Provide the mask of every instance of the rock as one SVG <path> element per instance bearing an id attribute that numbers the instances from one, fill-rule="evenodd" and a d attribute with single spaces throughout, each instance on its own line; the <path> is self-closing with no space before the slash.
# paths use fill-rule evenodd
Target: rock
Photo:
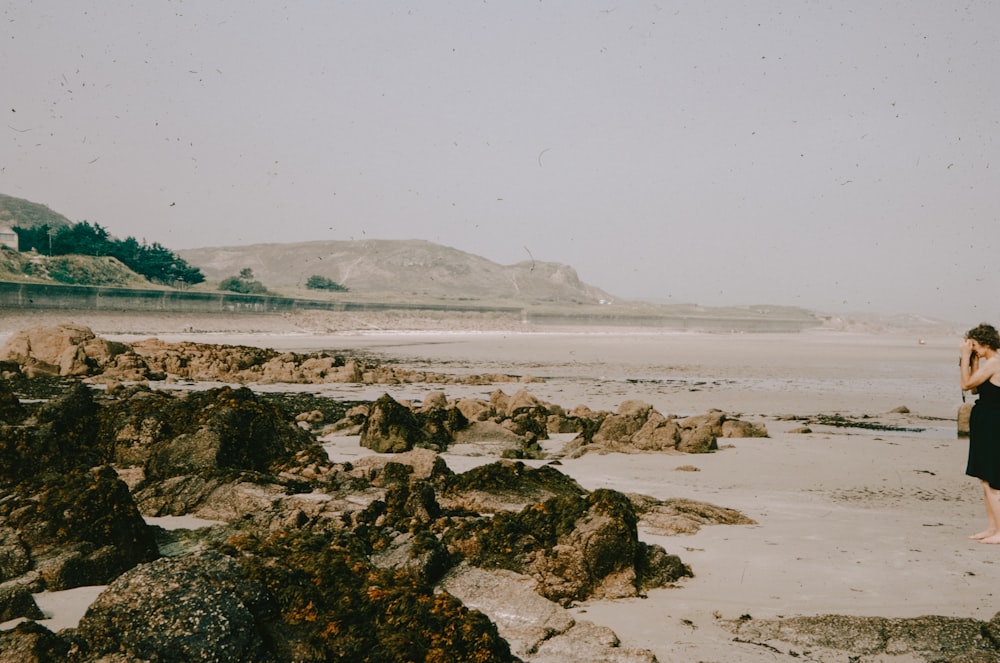
<path id="1" fill-rule="evenodd" d="M 517 513 L 503 511 L 495 513 L 491 519 L 464 523 L 446 533 L 446 544 L 471 564 L 485 568 L 504 568 L 533 577 L 542 596 L 564 604 L 593 597 L 614 598 L 636 596 L 648 586 L 650 577 L 662 583 L 670 567 L 686 576 L 691 572 L 673 556 L 650 554 L 647 545 L 638 541 L 635 512 L 627 497 L 617 492 L 602 489 L 585 496 L 560 496 L 529 506 Z"/>
<path id="2" fill-rule="evenodd" d="M 722 423 L 717 437 L 728 438 L 743 438 L 768 437 L 768 433 L 766 427 L 762 424 L 727 418 Z"/>
<path id="3" fill-rule="evenodd" d="M 17 425 L 0 424 L 0 480 L 16 484 L 31 480 L 45 473 L 56 473 L 80 467 L 92 467 L 102 463 L 102 455 L 97 443 L 98 420 L 96 406 L 89 388 L 76 382 L 62 395 L 38 407 L 33 417 Z"/>
<path id="4" fill-rule="evenodd" d="M 527 443 L 526 437 L 494 421 L 487 421 L 474 421 L 461 431 L 456 432 L 453 443 L 449 448 L 450 453 L 471 456 L 506 457 L 520 449 Z"/>
<path id="5" fill-rule="evenodd" d="M 17 618 L 23 618 L 35 620 L 44 618 L 44 615 L 37 605 L 31 592 L 23 585 L 16 583 L 1 583 L 0 588 L 0 622 L 5 622 Z"/>
<path id="6" fill-rule="evenodd" d="M 28 550 L 13 527 L 3 526 L 0 530 L 0 582 L 23 575 L 31 568 L 31 558 Z M 0 514 L 0 521 L 6 520 Z"/>
<path id="7" fill-rule="evenodd" d="M 456 406 L 470 422 L 484 421 L 490 417 L 493 413 L 491 405 L 489 402 L 479 399 L 467 398 L 463 398 L 456 401 Z"/>
<path id="8" fill-rule="evenodd" d="M 443 507 L 483 513 L 495 513 L 501 511 L 519 511 L 529 506 L 560 496 L 582 497 L 587 492 L 573 479 L 549 466 L 533 468 L 518 461 L 503 460 L 471 469 L 463 473 L 447 476 L 439 483 L 438 499 Z"/>
<path id="9" fill-rule="evenodd" d="M 502 569 L 485 570 L 462 564 L 440 581 L 439 587 L 460 599 L 466 606 L 483 612 L 495 623 L 501 636 L 510 644 L 512 653 L 531 661 L 542 661 L 548 663 L 573 663 L 584 661 L 654 663 L 656 659 L 650 651 L 620 648 L 617 636 L 608 629 L 583 621 L 578 621 L 565 609 L 558 604 L 540 596 L 534 591 L 534 582 L 530 577 Z"/>
<path id="10" fill-rule="evenodd" d="M 419 424 L 426 442 L 440 449 L 447 449 L 454 439 L 456 434 L 468 426 L 469 422 L 460 409 L 448 406 L 441 393 L 441 402 L 437 404 L 424 404 L 415 414 L 416 419 Z"/>
<path id="11" fill-rule="evenodd" d="M 389 570 L 403 570 L 414 574 L 424 582 L 434 583 L 449 566 L 448 551 L 441 545 L 427 545 L 428 538 L 422 543 L 416 539 L 415 535 L 408 532 L 398 533 L 371 555 L 371 563 L 378 568 Z"/>
<path id="12" fill-rule="evenodd" d="M 425 436 L 415 416 L 411 410 L 397 402 L 389 394 L 384 394 L 371 406 L 370 413 L 361 430 L 361 445 L 379 453 L 399 453 L 408 451 L 425 441 Z"/>
<path id="13" fill-rule="evenodd" d="M 21 330 L 14 333 L 0 350 L 0 360 L 12 360 L 23 366 L 64 376 L 89 375 L 98 372 L 118 354 L 126 351 L 127 346 L 96 337 L 88 327 L 72 324 L 63 324 L 52 327 L 39 326 Z"/>
<path id="14" fill-rule="evenodd" d="M 7 663 L 59 663 L 68 660 L 71 644 L 53 633 L 41 625 L 31 621 L 18 623 L 13 629 L 6 631 L 0 631 L 0 659 Z M 105 663 L 115 663 L 109 660 Z"/>
<path id="15" fill-rule="evenodd" d="M 502 569 L 481 569 L 463 563 L 451 571 L 439 583 L 440 588 L 457 597 L 468 607 L 482 611 L 495 623 L 501 636 L 509 643 L 514 654 L 524 657 L 536 653 L 541 643 L 555 635 L 566 632 L 576 623 L 570 612 L 558 604 L 539 595 L 534 589 L 535 581 L 529 576 Z"/>
<path id="16" fill-rule="evenodd" d="M 599 661 L 603 663 L 657 663 L 657 658 L 651 651 L 642 649 L 622 648 L 616 634 L 609 628 L 585 621 L 579 621 L 566 633 L 558 634 L 542 643 L 537 652 L 530 660 L 534 663 L 572 663 L 578 661 Z"/>
<path id="17" fill-rule="evenodd" d="M 644 426 L 653 409 L 649 404 L 634 400 L 623 402 L 619 407 L 617 413 L 606 417 L 598 430 L 593 437 L 594 444 L 616 447 L 626 446 L 631 443 L 632 436 Z"/>
<path id="18" fill-rule="evenodd" d="M 433 481 L 453 474 L 443 459 L 435 452 L 429 449 L 413 449 L 413 450 L 395 455 L 390 458 L 382 456 L 363 456 L 353 463 L 356 469 L 363 469 L 370 481 L 374 479 L 389 462 L 406 465 L 412 468 L 410 480 L 429 480 Z"/>
<path id="19" fill-rule="evenodd" d="M 157 551 L 153 534 L 140 515 L 126 486 L 108 466 L 93 471 L 75 469 L 35 489 L 24 485 L 6 499 L 0 509 L 0 530 L 16 532 L 16 537 L 6 536 L 8 554 L 19 560 L 18 544 L 30 554 L 31 566 L 38 571 L 45 589 L 58 590 L 80 586 L 106 584 L 119 574 L 137 564 L 155 559 Z M 24 567 L 20 561 L 12 570 Z"/>
<path id="20" fill-rule="evenodd" d="M 649 532 L 661 536 L 670 536 L 682 534 L 694 534 L 704 525 L 756 525 L 755 521 L 735 510 L 689 499 L 679 498 L 660 500 L 645 495 L 629 494 L 629 498 L 632 503 L 638 517 L 638 525 Z"/>
<path id="21" fill-rule="evenodd" d="M 667 419 L 657 412 L 650 411 L 642 427 L 631 436 L 629 446 L 633 449 L 639 451 L 653 451 L 668 452 L 676 450 L 681 440 L 681 430 L 675 419 Z"/>
<path id="22" fill-rule="evenodd" d="M 425 395 L 419 411 L 425 413 L 437 410 L 444 410 L 448 405 L 447 399 L 445 393 L 441 391 L 432 391 Z"/>
<path id="23" fill-rule="evenodd" d="M 27 412 L 16 396 L 8 383 L 5 379 L 0 379 L 0 424 L 16 424 L 23 420 L 27 414 Z"/>
<path id="24" fill-rule="evenodd" d="M 701 423 L 692 427 L 685 427 L 682 421 L 681 426 L 680 440 L 677 446 L 677 450 L 686 453 L 706 453 L 718 450 L 716 429 L 712 424 L 706 423 Z"/>
<path id="25" fill-rule="evenodd" d="M 479 661 L 483 663 L 512 663 L 516 660 L 492 623 L 483 614 L 467 608 L 447 592 L 434 592 L 432 586 L 403 569 L 380 569 L 369 562 L 365 551 L 368 544 L 350 532 L 321 535 L 300 530 L 277 531 L 266 538 L 246 537 L 231 540 L 234 554 L 238 554 L 250 577 L 259 578 L 275 598 L 279 612 L 278 619 L 267 627 L 268 642 L 273 643 L 274 658 L 279 661 L 375 660 L 392 661 Z M 363 528 L 374 527 L 368 520 Z"/>
<path id="26" fill-rule="evenodd" d="M 265 660 L 269 658 L 262 637 L 262 623 L 276 617 L 276 606 L 273 599 L 262 586 L 246 578 L 242 567 L 233 559 L 218 553 L 208 552 L 185 557 L 161 559 L 126 572 L 107 587 L 88 609 L 76 630 L 76 636 L 83 641 L 86 654 L 90 658 L 121 652 L 134 660 L 179 661 L 234 661 Z"/>
<path id="27" fill-rule="evenodd" d="M 893 618 L 826 615 L 757 620 L 742 619 L 727 624 L 738 640 L 746 642 L 766 643 L 768 648 L 783 653 L 806 650 L 832 650 L 845 653 L 850 660 L 886 656 L 960 663 L 971 663 L 1000 660 L 1000 612 L 989 623 L 968 618 L 929 616 L 910 618 Z"/>
<path id="28" fill-rule="evenodd" d="M 222 387 L 188 394 L 182 397 L 156 392 L 137 390 L 128 397 L 108 405 L 102 418 L 101 437 L 104 447 L 112 449 L 114 462 L 120 466 L 143 466 L 150 482 L 171 477 L 201 474 L 208 477 L 237 470 L 276 472 L 293 462 L 297 453 L 307 451 L 315 461 L 330 464 L 321 447 L 309 433 L 298 428 L 275 407 L 245 388 Z"/>

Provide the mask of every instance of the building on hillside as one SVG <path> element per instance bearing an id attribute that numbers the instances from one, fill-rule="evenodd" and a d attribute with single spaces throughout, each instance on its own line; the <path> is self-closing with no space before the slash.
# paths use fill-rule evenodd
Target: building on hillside
<path id="1" fill-rule="evenodd" d="M 19 250 L 19 243 L 18 236 L 14 230 L 9 227 L 4 226 L 0 226 L 0 246 L 5 246 L 15 251 Z"/>

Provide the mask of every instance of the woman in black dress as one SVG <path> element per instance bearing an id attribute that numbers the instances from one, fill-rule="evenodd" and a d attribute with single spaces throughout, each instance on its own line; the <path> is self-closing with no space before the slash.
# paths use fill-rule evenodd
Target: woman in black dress
<path id="1" fill-rule="evenodd" d="M 969 431 L 969 453 L 966 474 L 978 478 L 982 483 L 988 522 L 987 529 L 970 537 L 983 543 L 1000 544 L 1000 352 L 1000 336 L 994 326 L 982 324 L 966 333 L 961 346 L 960 370 L 961 388 L 979 394 L 970 416 Z"/>

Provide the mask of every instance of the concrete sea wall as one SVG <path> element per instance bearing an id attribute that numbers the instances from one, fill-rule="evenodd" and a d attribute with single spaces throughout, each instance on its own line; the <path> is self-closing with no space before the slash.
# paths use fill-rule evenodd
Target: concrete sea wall
<path id="1" fill-rule="evenodd" d="M 429 310 L 472 312 L 503 312 L 520 314 L 521 309 L 517 307 L 483 307 L 468 305 L 431 305 L 298 299 L 271 295 L 252 295 L 224 292 L 202 292 L 136 289 L 98 286 L 80 286 L 8 282 L 0 282 L 0 309 L 42 309 L 99 311 L 261 314 L 308 310 L 346 311 Z"/>

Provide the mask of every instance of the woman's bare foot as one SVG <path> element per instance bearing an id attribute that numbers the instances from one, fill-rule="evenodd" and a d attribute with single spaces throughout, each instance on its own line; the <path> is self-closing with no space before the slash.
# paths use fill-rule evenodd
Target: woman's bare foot
<path id="1" fill-rule="evenodd" d="M 984 538 L 979 540 L 980 543 L 989 544 L 1000 544 L 1000 533 Z"/>
<path id="2" fill-rule="evenodd" d="M 974 540 L 978 540 L 980 541 L 998 534 L 997 530 L 992 529 L 988 529 L 973 535 L 971 535 L 967 538 Z"/>

